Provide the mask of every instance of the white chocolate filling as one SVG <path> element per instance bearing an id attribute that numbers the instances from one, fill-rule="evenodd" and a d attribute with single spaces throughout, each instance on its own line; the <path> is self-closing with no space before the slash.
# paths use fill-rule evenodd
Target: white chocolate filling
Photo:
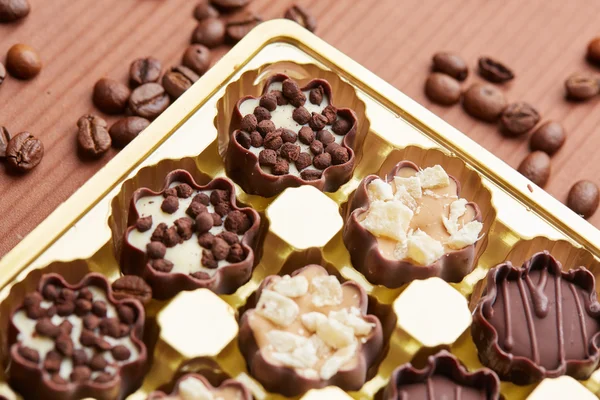
<path id="1" fill-rule="evenodd" d="M 160 398 L 166 400 L 243 400 L 243 393 L 239 388 L 228 386 L 227 387 L 210 389 L 199 379 L 189 375 L 179 382 L 178 387 L 177 394 L 172 395 Z"/>

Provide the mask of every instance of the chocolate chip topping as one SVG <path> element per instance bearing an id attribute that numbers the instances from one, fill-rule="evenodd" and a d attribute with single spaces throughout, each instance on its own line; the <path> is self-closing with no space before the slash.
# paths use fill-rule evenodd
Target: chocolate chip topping
<path id="1" fill-rule="evenodd" d="M 55 346 L 58 351 L 62 354 L 67 357 L 71 357 L 72 354 L 74 349 L 74 345 L 72 340 L 70 336 L 68 335 L 61 334 L 56 340 L 55 342 Z"/>
<path id="2" fill-rule="evenodd" d="M 124 304 L 122 304 L 117 307 L 117 313 L 120 319 L 123 323 L 128 324 L 130 325 L 134 323 L 136 318 L 136 311 L 131 306 Z"/>
<path id="3" fill-rule="evenodd" d="M 75 313 L 79 316 L 83 316 L 90 312 L 92 308 L 92 302 L 84 299 L 77 299 L 75 302 Z"/>
<path id="4" fill-rule="evenodd" d="M 136 229 L 140 232 L 144 232 L 149 230 L 152 226 L 152 216 L 147 216 L 145 217 L 140 217 L 136 222 Z"/>
<path id="5" fill-rule="evenodd" d="M 111 353 L 115 359 L 115 360 L 119 361 L 123 361 L 129 359 L 131 355 L 131 353 L 129 349 L 125 346 L 121 345 L 118 345 L 113 348 L 112 347 Z"/>
<path id="6" fill-rule="evenodd" d="M 72 372 L 70 376 L 71 381 L 76 382 L 83 382 L 89 380 L 91 376 L 91 371 L 89 367 L 85 366 L 78 366 L 74 367 Z"/>
<path id="7" fill-rule="evenodd" d="M 310 128 L 316 131 L 323 129 L 327 124 L 328 120 L 327 117 L 324 116 L 320 114 L 313 112 L 308 123 L 309 123 Z"/>
<path id="8" fill-rule="evenodd" d="M 168 228 L 168 226 L 163 222 L 162 222 L 157 225 L 151 236 L 151 241 L 159 241 L 159 242 L 163 241 L 163 237 L 164 237 Z"/>
<path id="9" fill-rule="evenodd" d="M 74 366 L 78 366 L 87 364 L 88 360 L 87 353 L 82 349 L 76 349 L 78 350 L 74 350 L 72 357 L 73 362 Z"/>
<path id="10" fill-rule="evenodd" d="M 298 155 L 298 156 L 297 160 L 295 162 L 296 168 L 300 171 L 309 166 L 312 164 L 312 158 L 309 153 L 303 152 Z"/>
<path id="11" fill-rule="evenodd" d="M 216 236 L 226 241 L 229 245 L 232 245 L 240 242 L 237 234 L 233 232 L 228 231 L 224 231 L 220 233 Z M 227 221 L 231 218 L 230 217 L 229 215 L 228 218 L 225 223 L 225 228 L 229 230 Z M 233 212 L 229 214 L 231 215 Z"/>
<path id="12" fill-rule="evenodd" d="M 316 133 L 316 139 L 322 143 L 325 146 L 335 142 L 335 138 L 332 133 L 326 130 L 321 130 Z"/>
<path id="13" fill-rule="evenodd" d="M 250 138 L 251 144 L 253 147 L 259 147 L 263 146 L 263 138 L 259 132 L 257 131 L 255 131 L 250 134 Z"/>
<path id="14" fill-rule="evenodd" d="M 284 143 L 280 149 L 280 153 L 281 157 L 289 161 L 295 161 L 297 160 L 300 153 L 300 146 L 290 143 Z"/>
<path id="15" fill-rule="evenodd" d="M 102 383 L 106 383 L 112 380 L 114 378 L 113 377 L 110 373 L 106 372 L 99 372 L 94 379 L 95 382 Z"/>
<path id="16" fill-rule="evenodd" d="M 323 143 L 322 142 L 318 140 L 314 140 L 310 145 L 310 150 L 315 156 L 320 154 L 323 153 L 324 149 Z"/>
<path id="17" fill-rule="evenodd" d="M 178 198 L 188 198 L 192 195 L 193 191 L 193 190 L 190 185 L 186 184 L 187 183 L 183 183 L 176 186 L 175 187 L 177 194 Z"/>
<path id="18" fill-rule="evenodd" d="M 218 263 L 213 254 L 210 250 L 203 250 L 202 255 L 201 262 L 202 266 L 203 266 L 210 269 L 216 269 L 218 265 Z"/>
<path id="19" fill-rule="evenodd" d="M 230 196 L 229 191 L 220 189 L 216 189 L 211 192 L 210 197 L 210 202 L 212 205 L 216 205 L 220 203 L 227 202 L 229 201 Z"/>
<path id="20" fill-rule="evenodd" d="M 211 215 L 213 219 L 213 226 L 221 226 L 223 222 L 221 217 L 219 214 L 213 213 Z"/>
<path id="21" fill-rule="evenodd" d="M 59 327 L 53 324 L 49 318 L 43 318 L 38 320 L 35 326 L 35 331 L 40 335 L 52 338 L 56 338 L 61 332 Z"/>
<path id="22" fill-rule="evenodd" d="M 271 115 L 269 111 L 265 108 L 259 106 L 255 108 L 254 113 L 258 123 L 264 120 L 269 120 L 271 119 Z"/>
<path id="23" fill-rule="evenodd" d="M 169 214 L 173 214 L 178 209 L 179 205 L 179 201 L 177 197 L 173 196 L 167 196 L 163 201 L 161 205 L 161 210 Z"/>
<path id="24" fill-rule="evenodd" d="M 272 93 L 267 93 L 260 98 L 259 105 L 265 108 L 269 111 L 274 111 L 276 108 L 278 104 L 277 103 L 277 97 Z"/>
<path id="25" fill-rule="evenodd" d="M 199 215 L 204 212 L 208 212 L 207 206 L 199 202 L 193 202 L 195 201 L 191 202 L 186 211 L 186 214 L 195 219 Z"/>
<path id="26" fill-rule="evenodd" d="M 306 101 L 306 96 L 302 92 L 299 87 L 297 83 L 291 79 L 287 79 L 282 82 L 282 90 L 283 94 L 289 102 L 296 107 L 300 107 L 304 105 Z"/>
<path id="27" fill-rule="evenodd" d="M 282 129 L 282 132 L 281 137 L 284 143 L 295 143 L 297 139 L 297 134 L 293 131 L 289 129 Z"/>
<path id="28" fill-rule="evenodd" d="M 289 163 L 285 160 L 282 158 L 278 158 L 274 166 L 272 167 L 271 172 L 274 175 L 284 175 L 289 173 Z"/>
<path id="29" fill-rule="evenodd" d="M 252 145 L 251 143 L 251 139 L 250 134 L 244 131 L 238 131 L 235 137 L 238 143 L 243 147 L 247 149 L 250 149 Z"/>
<path id="30" fill-rule="evenodd" d="M 337 134 L 340 135 L 346 135 L 349 131 L 351 127 L 351 126 L 350 122 L 345 119 L 337 119 L 332 125 L 332 131 Z"/>
<path id="31" fill-rule="evenodd" d="M 225 229 L 232 232 L 236 233 L 240 235 L 245 233 L 250 227 L 252 223 L 249 217 L 243 212 L 238 210 L 234 210 L 229 213 L 225 221 Z"/>
<path id="32" fill-rule="evenodd" d="M 256 129 L 263 137 L 267 135 L 267 134 L 276 130 L 276 127 L 274 123 L 270 120 L 264 120 L 260 122 L 259 122 Z"/>
<path id="33" fill-rule="evenodd" d="M 175 227 L 176 225 L 178 235 L 184 240 L 188 240 L 192 237 L 194 230 L 194 221 L 187 217 L 183 217 L 174 221 Z"/>
<path id="34" fill-rule="evenodd" d="M 309 100 L 312 104 L 316 105 L 320 105 L 322 101 L 324 94 L 324 90 L 322 86 L 318 86 L 315 88 L 311 89 L 310 93 L 309 94 Z"/>
<path id="35" fill-rule="evenodd" d="M 332 151 L 328 153 L 331 154 L 332 162 L 333 165 L 338 165 L 343 164 L 349 161 L 350 157 L 349 151 L 345 148 L 340 146 L 341 147 L 337 147 Z"/>
<path id="36" fill-rule="evenodd" d="M 27 347 L 23 346 L 19 346 L 18 351 L 19 355 L 27 360 L 31 361 L 37 364 L 40 360 L 40 357 L 38 351 L 34 349 Z"/>
<path id="37" fill-rule="evenodd" d="M 166 198 L 170 196 L 178 197 L 177 196 L 177 192 L 175 188 L 167 188 L 163 193 L 163 197 Z"/>
<path id="38" fill-rule="evenodd" d="M 59 294 L 59 290 L 55 285 L 51 284 L 48 284 L 43 288 L 42 293 L 43 297 L 47 300 L 53 301 L 57 299 Z M 33 292 L 36 293 L 37 295 L 37 292 Z"/>
<path id="39" fill-rule="evenodd" d="M 277 101 L 277 105 L 280 106 L 287 105 L 288 103 L 287 99 L 285 97 L 282 92 L 283 91 L 275 90 L 268 92 L 272 94 L 276 97 Z"/>
<path id="40" fill-rule="evenodd" d="M 82 319 L 84 328 L 89 330 L 93 330 L 97 328 L 100 324 L 101 320 L 96 316 L 92 314 L 88 314 Z"/>
<path id="41" fill-rule="evenodd" d="M 163 237 L 163 243 L 168 247 L 174 247 L 174 246 L 183 242 L 182 238 L 179 235 L 175 226 L 172 226 L 168 228 Z"/>
<path id="42" fill-rule="evenodd" d="M 205 211 L 197 216 L 196 219 L 196 231 L 200 234 L 202 234 L 209 231 L 213 226 L 214 222 L 212 215 L 207 211 Z"/>
<path id="43" fill-rule="evenodd" d="M 209 202 L 209 196 L 204 193 L 197 193 L 192 200 L 193 203 L 199 203 L 203 205 L 208 206 Z"/>
<path id="44" fill-rule="evenodd" d="M 337 116 L 337 108 L 330 104 L 324 108 L 322 112 L 322 116 L 323 114 L 327 119 L 327 123 L 328 125 L 332 125 L 336 122 Z"/>
<path id="45" fill-rule="evenodd" d="M 241 130 L 249 133 L 257 129 L 258 120 L 254 114 L 247 114 L 242 118 L 240 128 Z"/>
<path id="46" fill-rule="evenodd" d="M 277 150 L 281 147 L 283 143 L 283 139 L 281 137 L 281 131 L 277 130 L 278 131 L 271 132 L 266 135 L 264 139 L 263 145 L 266 149 Z"/>
<path id="47" fill-rule="evenodd" d="M 211 249 L 215 259 L 218 261 L 226 259 L 227 256 L 229 251 L 229 244 L 224 240 L 218 237 L 216 237 L 214 241 Z"/>
<path id="48" fill-rule="evenodd" d="M 57 372 L 60 370 L 60 366 L 62 362 L 62 355 L 58 352 L 54 350 L 52 350 L 47 353 L 44 363 L 43 368 L 50 372 Z"/>
<path id="49" fill-rule="evenodd" d="M 210 249 L 215 238 L 215 236 L 210 233 L 206 232 L 207 233 L 200 234 L 198 237 L 198 241 L 199 245 L 205 248 Z"/>
<path id="50" fill-rule="evenodd" d="M 317 155 L 313 160 L 313 165 L 317 168 L 322 170 L 325 169 L 331 165 L 331 161 L 332 157 L 329 153 L 324 153 Z"/>
<path id="51" fill-rule="evenodd" d="M 107 306 L 105 302 L 100 300 L 97 300 L 93 302 L 92 310 L 93 314 L 94 314 L 99 317 L 105 317 L 107 312 Z"/>
<path id="52" fill-rule="evenodd" d="M 244 256 L 244 252 L 242 246 L 238 243 L 231 245 L 227 258 L 227 261 L 231 263 L 235 263 L 243 261 L 245 257 Z"/>
<path id="53" fill-rule="evenodd" d="M 302 106 L 295 109 L 294 110 L 292 114 L 292 117 L 294 121 L 301 125 L 304 125 L 308 123 L 311 117 L 311 116 L 310 112 L 304 107 Z"/>
<path id="54" fill-rule="evenodd" d="M 149 243 L 148 243 L 146 247 L 146 251 L 148 255 L 151 259 L 163 259 L 166 253 L 166 246 L 161 242 L 154 241 Z"/>
<path id="55" fill-rule="evenodd" d="M 101 371 L 105 369 L 108 364 L 108 363 L 104 357 L 100 354 L 95 354 L 91 359 L 89 363 L 90 368 L 95 371 Z"/>
<path id="56" fill-rule="evenodd" d="M 75 309 L 75 305 L 73 301 L 69 301 L 59 300 L 59 301 L 56 305 L 56 311 L 58 315 L 63 316 L 67 316 L 72 315 Z"/>

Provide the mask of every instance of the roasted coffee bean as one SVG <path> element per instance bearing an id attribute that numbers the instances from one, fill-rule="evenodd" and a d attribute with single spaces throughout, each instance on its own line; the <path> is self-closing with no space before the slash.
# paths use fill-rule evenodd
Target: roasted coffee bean
<path id="1" fill-rule="evenodd" d="M 6 73 L 7 74 L 5 66 L 0 61 L 0 85 L 3 83 L 6 77 Z"/>
<path id="2" fill-rule="evenodd" d="M 92 115 L 84 115 L 77 121 L 78 131 L 77 139 L 79 148 L 81 152 L 88 156 L 94 157 L 98 157 L 104 154 L 110 148 L 112 141 L 107 129 L 107 124 L 105 120 L 99 117 Z"/>
<path id="3" fill-rule="evenodd" d="M 147 119 L 135 116 L 123 118 L 114 123 L 110 128 L 109 133 L 112 139 L 113 145 L 118 148 L 123 148 L 139 135 L 151 122 Z"/>
<path id="4" fill-rule="evenodd" d="M 162 71 L 162 67 L 161 63 L 158 59 L 151 57 L 137 59 L 130 64 L 130 84 L 133 88 L 146 83 L 158 82 Z"/>
<path id="5" fill-rule="evenodd" d="M 169 106 L 170 102 L 169 97 L 164 88 L 160 85 L 156 83 L 148 83 L 140 86 L 133 91 L 129 99 L 129 107 L 135 115 L 151 120 L 158 116 Z"/>
<path id="6" fill-rule="evenodd" d="M 245 6 L 250 3 L 251 0 L 211 0 L 211 2 L 214 6 L 218 8 L 226 11 L 230 11 L 241 8 Z"/>
<path id="7" fill-rule="evenodd" d="M 6 127 L 2 126 L 0 126 L 0 159 L 4 159 L 6 157 L 6 153 L 7 147 L 11 137 L 9 132 Z"/>
<path id="8" fill-rule="evenodd" d="M 479 74 L 485 79 L 491 82 L 497 83 L 501 83 L 506 82 L 514 78 L 514 73 L 507 67 L 501 63 L 488 57 L 481 57 L 478 62 L 479 70 Z"/>
<path id="9" fill-rule="evenodd" d="M 581 180 L 574 184 L 570 189 L 567 200 L 567 206 L 572 210 L 586 219 L 590 217 L 594 214 L 598 207 L 600 199 L 600 195 L 598 187 L 595 183 L 587 180 Z"/>
<path id="10" fill-rule="evenodd" d="M 293 21 L 299 24 L 303 27 L 312 32 L 316 30 L 317 25 L 317 21 L 315 17 L 305 8 L 299 5 L 295 4 L 286 10 L 284 16 L 285 18 Z"/>
<path id="11" fill-rule="evenodd" d="M 22 132 L 11 138 L 7 146 L 6 153 L 6 159 L 9 166 L 16 172 L 26 172 L 31 170 L 37 166 L 41 161 L 44 155 L 44 147 L 41 141 L 28 132 Z"/>
<path id="12" fill-rule="evenodd" d="M 537 110 L 529 104 L 524 102 L 516 102 L 518 103 L 513 103 L 504 109 L 500 120 L 503 133 L 509 136 L 519 136 L 531 130 L 540 120 L 540 116 Z"/>
<path id="13" fill-rule="evenodd" d="M 219 12 L 210 4 L 208 0 L 201 0 L 194 9 L 193 16 L 199 21 L 203 20 L 207 18 L 215 18 L 219 17 Z"/>
<path id="14" fill-rule="evenodd" d="M 506 106 L 506 100 L 502 91 L 494 86 L 487 84 L 482 84 L 476 83 L 469 87 L 463 95 L 462 101 L 463 107 L 468 114 L 474 117 L 485 121 L 492 122 L 496 121 L 500 116 Z"/>
<path id="15" fill-rule="evenodd" d="M 139 300 L 143 304 L 148 304 L 152 297 L 152 288 L 141 278 L 134 275 L 126 275 L 119 278 L 112 283 L 112 288 L 115 299 L 121 300 L 130 298 Z"/>
<path id="16" fill-rule="evenodd" d="M 587 49 L 587 57 L 588 61 L 595 64 L 600 65 L 600 37 L 595 38 L 589 42 Z"/>
<path id="17" fill-rule="evenodd" d="M 544 187 L 550 176 L 551 169 L 550 158 L 547 154 L 541 151 L 536 151 L 529 154 L 521 163 L 518 168 L 518 171 L 524 176 L 540 187 Z"/>
<path id="18" fill-rule="evenodd" d="M 570 76 L 565 82 L 565 86 L 568 98 L 575 100 L 587 100 L 595 96 L 600 92 L 599 80 L 594 77 L 586 74 L 577 73 Z"/>
<path id="19" fill-rule="evenodd" d="M 435 103 L 443 105 L 451 105 L 456 104 L 460 100 L 461 92 L 460 84 L 457 80 L 450 76 L 445 74 L 434 72 L 427 78 L 425 85 L 425 93 L 429 99 Z"/>
<path id="20" fill-rule="evenodd" d="M 206 46 L 199 44 L 193 44 L 188 47 L 184 53 L 182 60 L 182 64 L 186 67 L 190 69 L 200 76 L 201 76 L 209 69 L 211 60 L 210 50 Z"/>
<path id="21" fill-rule="evenodd" d="M 14 44 L 8 51 L 6 58 L 6 68 L 10 74 L 17 78 L 26 80 L 31 79 L 41 72 L 42 64 L 39 55 L 33 48 L 25 44 Z"/>
<path id="22" fill-rule="evenodd" d="M 226 30 L 224 21 L 218 18 L 206 18 L 199 22 L 192 35 L 192 44 L 201 44 L 207 47 L 212 48 L 216 47 L 224 43 Z"/>
<path id="23" fill-rule="evenodd" d="M 163 86 L 166 92 L 170 95 L 172 99 L 176 99 L 182 95 L 185 91 L 191 87 L 193 83 L 197 81 L 199 77 L 196 73 L 189 68 L 182 65 L 173 67 L 164 74 L 162 81 Z"/>
<path id="24" fill-rule="evenodd" d="M 96 107 L 101 111 L 108 114 L 119 114 L 124 112 L 131 94 L 130 89 L 125 84 L 109 78 L 102 78 L 95 84 L 93 92 L 93 101 Z"/>
<path id="25" fill-rule="evenodd" d="M 558 151 L 563 145 L 566 139 L 566 133 L 564 128 L 560 123 L 553 121 L 548 121 L 541 125 L 532 135 L 530 139 L 530 149 L 534 151 L 537 150 L 543 151 L 550 155 L 552 155 Z"/>
<path id="26" fill-rule="evenodd" d="M 229 18 L 226 24 L 226 32 L 227 38 L 231 43 L 236 43 L 244 37 L 255 27 L 263 21 L 260 16 L 252 12 L 248 11 L 240 12 L 240 13 Z"/>
<path id="27" fill-rule="evenodd" d="M 461 81 L 465 80 L 468 75 L 468 67 L 465 61 L 459 55 L 448 52 L 438 52 L 433 57 L 433 70 L 450 76 L 455 79 Z"/>
<path id="28" fill-rule="evenodd" d="M 28 0 L 0 0 L 0 23 L 6 23 L 15 21 L 21 19 L 25 17 L 29 14 L 30 10 L 30 6 Z"/>

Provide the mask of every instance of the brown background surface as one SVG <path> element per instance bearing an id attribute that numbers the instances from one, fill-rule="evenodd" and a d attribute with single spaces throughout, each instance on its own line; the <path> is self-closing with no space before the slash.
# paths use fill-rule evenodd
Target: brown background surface
<path id="1" fill-rule="evenodd" d="M 563 202 L 572 183 L 585 178 L 600 182 L 599 134 L 600 98 L 581 104 L 570 103 L 564 100 L 563 81 L 571 72 L 595 70 L 584 61 L 586 43 L 599 32 L 600 1 L 531 0 L 307 0 L 298 2 L 307 6 L 319 19 L 317 34 L 458 128 L 515 168 L 528 152 L 527 139 L 506 139 L 499 134 L 496 126 L 475 121 L 464 113 L 460 105 L 449 108 L 432 105 L 422 93 L 432 53 L 441 50 L 457 51 L 474 67 L 480 55 L 493 56 L 511 66 L 516 73 L 516 79 L 504 87 L 510 100 L 528 101 L 537 107 L 544 118 L 561 121 L 568 130 L 567 144 L 553 159 L 553 172 L 547 190 Z M 152 55 L 162 60 L 165 66 L 178 62 L 196 24 L 192 16 L 195 0 L 32 0 L 32 13 L 21 23 L 0 26 L 0 61 L 11 45 L 20 42 L 28 43 L 39 50 L 45 66 L 38 78 L 26 83 L 8 77 L 0 89 L 0 122 L 14 133 L 26 130 L 41 138 L 47 153 L 39 167 L 26 176 L 12 176 L 0 167 L 0 255 L 5 254 L 117 153 L 113 149 L 100 161 L 84 162 L 77 157 L 75 138 L 77 120 L 83 113 L 92 112 L 91 91 L 96 80 L 103 76 L 126 80 L 129 63 L 137 57 Z M 267 19 L 281 17 L 290 0 L 254 0 L 250 7 Z M 600 227 L 599 211 L 590 221 Z M 480 79 L 471 72 L 467 84 Z"/>

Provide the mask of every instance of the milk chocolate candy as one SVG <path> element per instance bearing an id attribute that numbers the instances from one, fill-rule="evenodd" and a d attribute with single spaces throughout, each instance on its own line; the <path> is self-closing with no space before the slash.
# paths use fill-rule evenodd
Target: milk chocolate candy
<path id="1" fill-rule="evenodd" d="M 368 371 L 379 357 L 383 347 L 383 336 L 381 323 L 375 315 L 367 315 L 368 298 L 363 288 L 351 280 L 341 284 L 335 276 L 329 275 L 323 267 L 312 264 L 297 270 L 290 275 L 267 277 L 256 292 L 256 304 L 244 312 L 240 322 L 239 341 L 240 349 L 246 360 L 250 374 L 260 382 L 268 391 L 286 396 L 296 396 L 312 389 L 335 385 L 346 391 L 358 390 L 366 381 Z"/>
<path id="2" fill-rule="evenodd" d="M 157 400 L 161 399 L 168 400 L 207 399 L 209 398 L 227 400 L 252 400 L 253 398 L 249 390 L 240 382 L 233 379 L 228 379 L 221 383 L 218 387 L 212 386 L 204 376 L 194 373 L 190 373 L 179 378 L 171 394 L 167 394 L 161 391 L 152 392 L 147 398 L 147 400 Z"/>
<path id="3" fill-rule="evenodd" d="M 144 188 L 138 189 L 132 196 L 128 218 L 128 225 L 120 258 L 122 273 L 141 276 L 152 288 L 153 297 L 159 299 L 171 298 L 181 291 L 207 288 L 217 293 L 233 293 L 250 278 L 254 264 L 260 221 L 259 213 L 250 208 L 238 208 L 235 197 L 235 187 L 229 179 L 217 178 L 203 186 L 198 185 L 187 171 L 175 170 L 166 176 L 163 189 L 159 192 Z M 233 248 L 224 240 L 217 238 L 219 245 L 214 246 L 214 237 L 225 232 L 235 235 L 239 244 Z M 152 225 L 148 230 L 139 231 L 137 221 L 152 216 Z M 177 203 L 177 209 L 161 210 L 161 206 L 168 198 Z"/>
<path id="4" fill-rule="evenodd" d="M 230 138 L 225 157 L 226 173 L 248 193 L 268 197 L 280 194 L 285 188 L 311 185 L 323 191 L 334 192 L 351 178 L 355 164 L 354 145 L 358 122 L 356 114 L 351 109 L 335 107 L 331 85 L 323 79 L 313 79 L 305 87 L 301 88 L 285 74 L 275 74 L 266 80 L 262 98 L 247 96 L 240 99 L 236 104 L 232 119 Z M 308 174 L 298 168 L 308 168 L 312 163 L 299 163 L 289 162 L 288 168 L 282 168 L 282 163 L 272 165 L 259 162 L 259 154 L 266 148 L 277 152 L 284 142 L 299 146 L 300 151 L 293 154 L 304 152 L 310 155 L 309 145 L 303 137 L 297 137 L 301 129 L 315 131 L 328 130 L 334 141 L 345 149 L 347 157 L 341 158 L 333 165 L 320 165 L 318 177 L 307 179 Z M 254 126 L 252 115 L 256 116 L 258 132 L 264 137 L 264 143 L 257 141 L 249 144 L 247 138 Z M 274 128 L 274 132 L 261 132 L 265 127 Z M 289 151 L 281 156 L 289 158 Z M 262 105 L 269 105 L 272 110 L 268 110 Z"/>
<path id="5" fill-rule="evenodd" d="M 475 260 L 475 246 L 483 228 L 481 212 L 477 204 L 460 198 L 460 183 L 453 177 L 447 174 L 439 165 L 421 170 L 411 161 L 401 161 L 382 179 L 375 175 L 367 176 L 359 185 L 350 202 L 349 212 L 343 231 L 343 241 L 351 256 L 353 266 L 372 283 L 394 288 L 416 279 L 426 279 L 430 277 L 439 277 L 450 282 L 459 282 L 473 269 Z"/>
<path id="6" fill-rule="evenodd" d="M 147 368 L 147 349 L 142 341 L 145 318 L 144 308 L 137 299 L 116 300 L 110 284 L 104 276 L 91 272 L 75 285 L 68 284 L 63 277 L 57 274 L 42 275 L 37 291 L 27 294 L 22 305 L 13 311 L 10 317 L 8 340 L 10 359 L 7 372 L 9 382 L 25 399 L 70 400 L 89 398 L 104 400 L 125 398 L 140 386 Z M 102 305 L 105 312 L 101 318 L 95 315 L 94 304 Z M 115 325 L 117 331 L 109 331 L 106 327 Z M 95 324 L 92 320 L 101 321 Z"/>
<path id="7" fill-rule="evenodd" d="M 457 358 L 447 351 L 443 351 L 431 356 L 427 359 L 427 365 L 422 369 L 415 368 L 410 362 L 395 369 L 384 393 L 383 400 L 425 400 L 445 399 L 466 400 L 496 400 L 500 398 L 500 381 L 494 372 L 486 368 L 480 369 L 470 373 L 460 362 Z"/>
<path id="8" fill-rule="evenodd" d="M 514 266 L 508 261 L 493 268 L 488 272 L 486 290 L 475 308 L 472 335 L 482 363 L 495 371 L 502 380 L 508 380 L 520 385 L 525 385 L 540 381 L 544 378 L 555 378 L 562 375 L 568 375 L 579 380 L 586 380 L 598 367 L 600 356 L 598 349 L 600 341 L 600 305 L 597 300 L 594 275 L 584 267 L 563 271 L 560 263 L 546 251 L 534 255 L 519 268 Z"/>

